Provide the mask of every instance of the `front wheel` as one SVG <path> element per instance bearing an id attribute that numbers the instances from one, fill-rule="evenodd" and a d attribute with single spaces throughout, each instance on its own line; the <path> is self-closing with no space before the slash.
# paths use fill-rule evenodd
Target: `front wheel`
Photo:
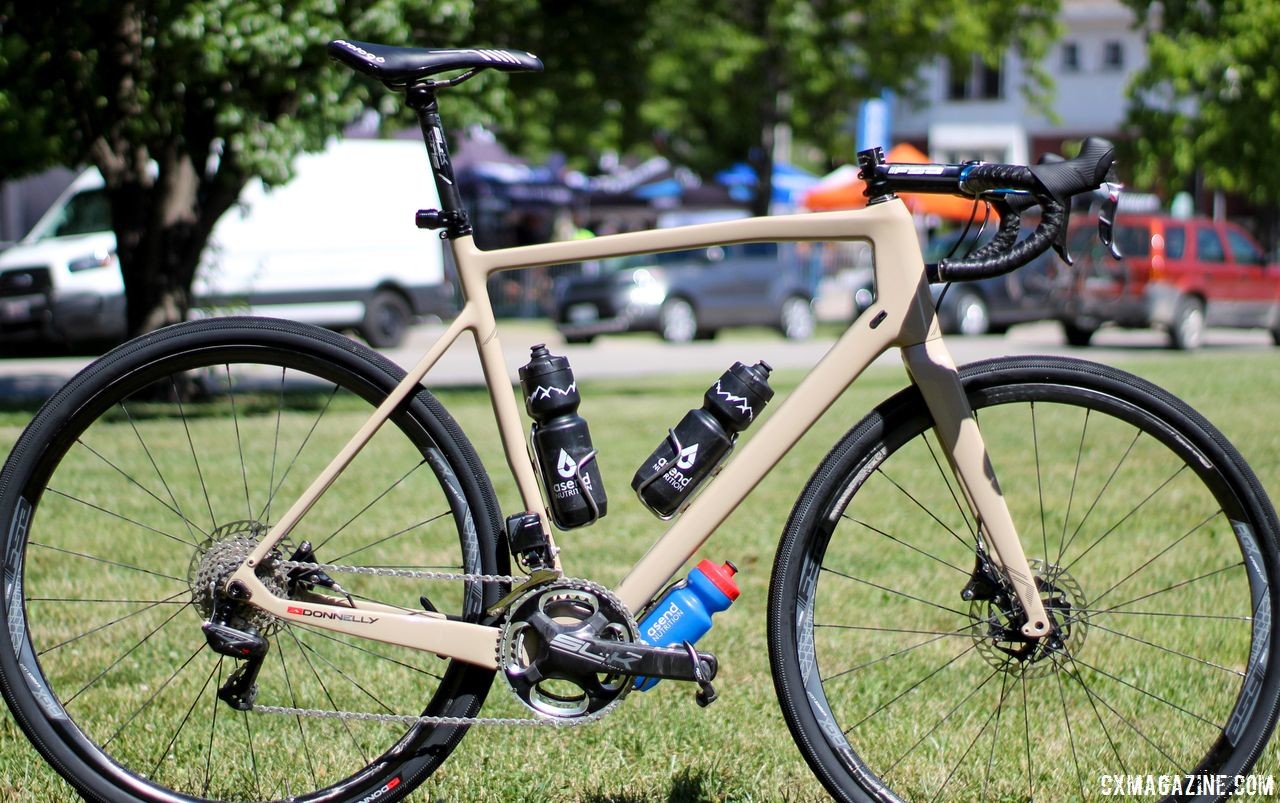
<path id="1" fill-rule="evenodd" d="M 399 800 L 435 770 L 461 739 L 465 726 L 361 720 L 353 713 L 474 717 L 484 699 L 494 673 L 428 654 L 277 620 L 256 608 L 230 603 L 216 590 L 404 374 L 380 355 L 335 333 L 278 320 L 217 318 L 172 327 L 125 344 L 88 367 L 47 403 L 20 438 L 0 477 L 0 502 L 6 594 L 0 604 L 10 636 L 0 641 L 0 685 L 17 722 L 46 759 L 82 795 L 93 800 Z M 498 547 L 499 514 L 488 479 L 465 436 L 440 404 L 422 388 L 402 405 L 285 540 L 284 559 L 309 540 L 317 562 L 373 567 L 505 574 L 505 552 Z M 421 611 L 424 593 L 435 610 L 476 622 L 502 591 L 493 584 L 404 580 L 381 574 L 333 576 L 351 598 Z M 338 712 L 338 719 L 235 710 L 217 697 L 241 662 L 212 652 L 200 627 L 218 609 L 236 630 L 255 631 L 269 642 L 253 705 Z M 335 593 L 266 561 L 259 575 L 277 596 Z"/>
<path id="2" fill-rule="evenodd" d="M 769 599 L 770 654 L 777 693 L 796 743 L 828 791 L 840 800 L 1105 800 L 1117 775 L 1234 777 L 1247 773 L 1271 734 L 1277 711 L 1280 649 L 1271 626 L 1280 596 L 1276 515 L 1247 464 L 1215 429 L 1185 404 L 1134 376 L 1076 360 L 1030 358 L 993 360 L 964 368 L 961 375 L 1055 629 L 1040 642 L 1020 638 L 1021 616 L 1002 576 L 979 561 L 983 532 L 967 510 L 918 391 L 910 388 L 885 402 L 847 434 L 821 465 L 795 507 L 779 547 Z"/>

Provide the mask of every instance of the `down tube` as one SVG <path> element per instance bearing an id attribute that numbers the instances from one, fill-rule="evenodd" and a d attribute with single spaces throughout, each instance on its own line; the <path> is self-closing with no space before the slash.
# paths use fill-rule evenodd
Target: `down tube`
<path id="1" fill-rule="evenodd" d="M 789 397 L 779 406 L 756 434 L 727 465 L 711 487 L 701 493 L 676 522 L 649 550 L 615 589 L 615 593 L 630 610 L 638 612 L 659 592 L 763 478 L 873 360 L 889 348 L 897 336 L 896 327 L 887 325 L 872 329 L 870 314 L 863 314 L 844 334 Z"/>

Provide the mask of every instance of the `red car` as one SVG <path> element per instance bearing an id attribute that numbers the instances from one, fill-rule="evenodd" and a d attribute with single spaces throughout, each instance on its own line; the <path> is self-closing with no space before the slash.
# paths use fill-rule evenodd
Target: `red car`
<path id="1" fill-rule="evenodd" d="M 1096 221 L 1079 220 L 1068 234 L 1068 247 L 1075 260 L 1071 289 L 1060 317 L 1069 344 L 1086 345 L 1098 327 L 1106 323 L 1132 328 L 1160 327 L 1167 331 L 1171 348 L 1192 350 L 1202 344 L 1205 326 L 1268 329 L 1275 343 L 1280 346 L 1280 264 L 1269 264 L 1264 252 L 1243 229 L 1234 224 L 1199 217 L 1184 219 L 1158 215 L 1129 215 L 1116 218 L 1116 242 L 1123 256 L 1119 262 L 1109 257 L 1097 240 Z"/>

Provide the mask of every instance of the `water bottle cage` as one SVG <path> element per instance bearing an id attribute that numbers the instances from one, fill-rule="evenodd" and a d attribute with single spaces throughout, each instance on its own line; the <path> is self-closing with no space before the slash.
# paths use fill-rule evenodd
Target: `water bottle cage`
<path id="1" fill-rule="evenodd" d="M 714 479 L 723 467 L 725 461 L 732 452 L 736 444 L 738 433 L 733 433 L 730 437 L 730 447 L 720 457 L 702 481 L 690 491 L 688 496 L 678 507 L 674 512 L 664 515 L 652 507 L 645 499 L 643 494 L 646 489 L 660 478 L 665 476 L 674 466 L 669 467 L 664 466 L 640 484 L 635 490 L 637 496 L 645 507 L 658 518 L 663 521 L 672 520 L 686 509 L 700 488 L 710 480 Z M 680 455 L 684 448 L 676 434 L 674 428 L 669 428 L 667 441 L 671 446 L 673 455 Z"/>
<path id="2" fill-rule="evenodd" d="M 582 496 L 586 503 L 591 514 L 590 519 L 579 525 L 574 525 L 574 528 L 590 526 L 600 519 L 599 507 L 592 493 L 588 492 L 587 485 L 583 472 L 585 467 L 597 457 L 598 450 L 593 448 L 576 463 L 573 476 Z M 532 425 L 530 429 L 528 452 L 533 466 L 538 475 L 545 480 L 546 475 L 533 445 L 533 435 L 537 425 Z"/>

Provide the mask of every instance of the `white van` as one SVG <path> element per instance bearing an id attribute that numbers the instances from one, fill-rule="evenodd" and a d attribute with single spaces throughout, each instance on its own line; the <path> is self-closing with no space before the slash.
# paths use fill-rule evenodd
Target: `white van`
<path id="1" fill-rule="evenodd" d="M 247 185 L 239 200 L 216 224 L 192 287 L 198 314 L 256 314 L 290 318 L 335 329 L 354 329 L 376 347 L 399 344 L 408 325 L 418 316 L 447 314 L 452 303 L 452 288 L 444 279 L 441 242 L 437 234 L 414 226 L 415 211 L 439 206 L 426 152 L 420 141 L 348 140 L 332 143 L 325 151 L 298 157 L 294 177 L 288 184 L 267 191 L 257 179 Z M 0 339 L 56 342 L 119 341 L 126 331 L 123 288 L 102 180 L 95 168 L 81 174 L 21 241 L 0 255 Z"/>

